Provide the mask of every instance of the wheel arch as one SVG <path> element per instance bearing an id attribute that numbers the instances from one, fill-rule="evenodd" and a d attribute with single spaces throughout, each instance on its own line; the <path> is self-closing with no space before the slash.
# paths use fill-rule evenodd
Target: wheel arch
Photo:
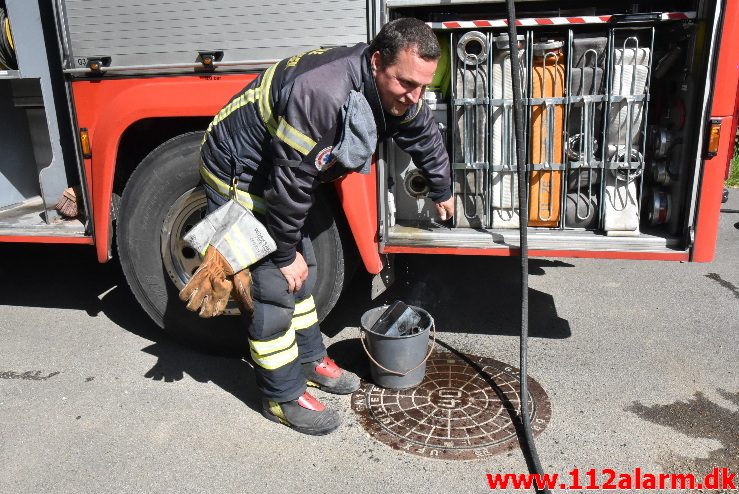
<path id="1" fill-rule="evenodd" d="M 192 132 L 205 130 L 211 117 L 153 117 L 136 121 L 127 127 L 121 135 L 115 160 L 115 166 L 113 170 L 113 194 L 121 195 L 129 178 L 136 168 L 140 165 L 144 158 L 161 145 L 173 138 Z"/>
<path id="2" fill-rule="evenodd" d="M 170 134 L 178 129 L 196 130 L 192 127 L 204 127 L 230 97 L 255 78 L 257 74 L 240 74 L 228 76 L 158 77 L 139 79 L 83 80 L 73 82 L 72 87 L 77 123 L 79 127 L 87 129 L 92 149 L 92 157 L 84 160 L 88 188 L 90 192 L 94 233 L 97 256 L 100 262 L 105 262 L 111 258 L 112 223 L 111 206 L 114 191 L 118 194 L 137 164 L 133 166 L 124 161 L 138 152 L 128 148 L 137 138 L 146 135 L 156 141 L 157 135 L 162 139 L 157 143 L 150 142 L 151 151 L 174 135 Z M 146 134 L 146 127 L 155 122 L 165 124 L 151 135 Z M 120 163 L 124 163 L 118 175 L 117 170 Z"/>

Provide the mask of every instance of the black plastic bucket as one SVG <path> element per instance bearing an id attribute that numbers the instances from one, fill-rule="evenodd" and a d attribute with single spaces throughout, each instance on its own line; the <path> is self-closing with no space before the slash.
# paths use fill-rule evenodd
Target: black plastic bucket
<path id="1" fill-rule="evenodd" d="M 421 383 L 425 375 L 426 362 L 435 345 L 435 330 L 433 318 L 427 311 L 415 306 L 411 307 L 421 316 L 420 330 L 414 334 L 391 336 L 375 333 L 370 330 L 378 319 L 386 310 L 389 306 L 382 306 L 370 310 L 364 313 L 361 318 L 361 337 L 363 346 L 370 360 L 370 367 L 372 379 L 375 384 L 384 388 L 397 389 L 406 389 L 414 387 Z M 431 348 L 429 348 L 429 335 L 433 330 L 433 336 Z"/>

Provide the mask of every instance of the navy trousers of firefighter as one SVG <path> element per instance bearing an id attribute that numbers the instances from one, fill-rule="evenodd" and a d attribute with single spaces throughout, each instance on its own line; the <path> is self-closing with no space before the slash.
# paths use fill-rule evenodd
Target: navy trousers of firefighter
<path id="1" fill-rule="evenodd" d="M 251 266 L 254 312 L 249 325 L 249 343 L 258 385 L 264 397 L 278 402 L 294 400 L 306 391 L 306 383 L 301 364 L 317 360 L 327 355 L 318 323 L 318 318 L 312 293 L 316 280 L 316 259 L 310 239 L 304 235 L 297 249 L 303 256 L 310 272 L 300 290 L 293 294 L 289 293 L 287 281 L 278 267 L 267 258 Z"/>
<path id="2" fill-rule="evenodd" d="M 296 293 L 289 293 L 287 281 L 277 266 L 267 257 L 251 266 L 252 284 L 251 291 L 254 304 L 253 317 L 241 316 L 248 328 L 248 340 L 258 386 L 265 398 L 279 402 L 289 401 L 299 398 L 305 391 L 307 386 L 301 364 L 317 360 L 327 355 L 318 323 L 318 318 L 312 292 L 316 282 L 316 259 L 311 241 L 305 234 L 297 247 L 309 269 L 308 277 Z M 228 184 L 210 179 L 204 184 L 208 213 L 212 212 L 227 201 Z M 254 199 L 260 199 L 255 196 L 249 196 Z M 243 205 L 252 209 L 248 204 Z"/>

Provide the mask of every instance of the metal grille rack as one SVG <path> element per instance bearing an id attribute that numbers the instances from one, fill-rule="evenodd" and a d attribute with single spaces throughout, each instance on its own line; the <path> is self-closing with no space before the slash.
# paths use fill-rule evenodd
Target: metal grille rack
<path id="1" fill-rule="evenodd" d="M 519 38 L 527 112 L 526 133 L 530 215 L 526 220 L 531 227 L 564 230 L 599 230 L 615 236 L 638 236 L 644 172 L 648 105 L 655 32 L 654 25 L 631 27 L 601 24 L 608 21 L 608 15 L 593 20 L 603 28 L 581 32 L 571 25 L 579 22 L 523 20 L 523 35 Z M 448 29 L 451 70 L 451 154 L 453 163 L 456 208 L 455 227 L 513 229 L 519 227 L 512 107 L 508 36 L 495 21 L 468 21 L 477 29 L 469 31 L 460 23 L 432 23 L 436 29 Z M 655 22 L 690 19 L 695 14 L 664 14 Z M 548 26 L 545 34 L 533 26 Z"/>
<path id="2" fill-rule="evenodd" d="M 607 90 L 606 121 L 601 152 L 605 164 L 601 189 L 602 204 L 600 210 L 601 228 L 612 234 L 631 231 L 638 235 L 643 183 L 641 179 L 645 166 L 646 129 L 655 31 L 653 27 L 637 30 L 614 29 L 609 32 L 609 73 Z"/>
<path id="3" fill-rule="evenodd" d="M 454 117 L 452 150 L 455 188 L 455 196 L 458 226 L 481 227 L 488 227 L 489 189 L 489 154 L 490 136 L 488 130 L 491 103 L 490 36 L 476 31 L 470 31 L 460 35 L 452 35 L 451 48 L 453 52 L 450 59 L 456 61 L 452 74 L 453 110 Z"/>

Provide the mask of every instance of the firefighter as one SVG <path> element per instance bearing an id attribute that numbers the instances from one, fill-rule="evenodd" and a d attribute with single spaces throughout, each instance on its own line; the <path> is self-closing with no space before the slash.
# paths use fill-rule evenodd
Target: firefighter
<path id="1" fill-rule="evenodd" d="M 358 389 L 360 381 L 356 375 L 340 368 L 328 357 L 319 328 L 312 292 L 316 277 L 316 263 L 311 241 L 301 232 L 317 186 L 355 171 L 366 173 L 378 139 L 391 138 L 411 156 L 429 182 L 429 198 L 435 202 L 440 220 L 453 217 L 450 163 L 439 131 L 421 97 L 425 88 L 432 80 L 440 54 L 439 43 L 430 28 L 417 19 L 406 18 L 387 23 L 371 44 L 317 49 L 280 61 L 261 74 L 220 111 L 207 129 L 201 149 L 201 172 L 210 212 L 227 202 L 232 175 L 236 177 L 237 199 L 263 222 L 278 247 L 274 253 L 250 267 L 253 303 L 248 329 L 249 344 L 258 386 L 262 394 L 262 415 L 306 434 L 323 435 L 340 426 L 340 416 L 306 391 L 308 386 L 338 394 L 348 394 Z M 232 274 L 210 248 L 203 264 L 223 278 Z M 234 292 L 251 305 L 247 278 L 234 278 L 239 290 Z M 219 299 L 227 289 L 210 293 L 211 299 Z M 199 287 L 204 294 L 208 287 Z"/>

